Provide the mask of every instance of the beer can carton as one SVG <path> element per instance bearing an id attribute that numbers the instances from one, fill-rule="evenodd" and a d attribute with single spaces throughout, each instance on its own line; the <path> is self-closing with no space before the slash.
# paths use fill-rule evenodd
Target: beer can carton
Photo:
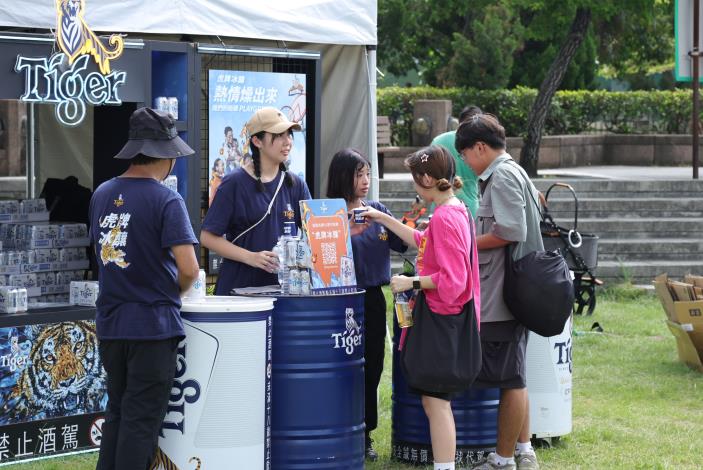
<path id="1" fill-rule="evenodd" d="M 163 96 L 159 96 L 155 98 L 154 97 L 154 101 L 153 108 L 156 110 L 165 112 L 169 112 L 169 102 L 167 97 Z"/>
<path id="2" fill-rule="evenodd" d="M 37 287 L 42 287 L 46 286 L 46 273 L 36 273 L 37 283 Z"/>
<path id="3" fill-rule="evenodd" d="M 6 264 L 9 266 L 17 266 L 22 264 L 22 252 L 20 251 L 11 251 L 7 253 L 7 257 Z"/>
<path id="4" fill-rule="evenodd" d="M 62 286 L 60 285 L 69 285 L 72 280 L 70 273 L 61 271 L 57 272 L 56 273 L 55 279 L 56 285 Z"/>
<path id="5" fill-rule="evenodd" d="M 61 224 L 59 232 L 59 239 L 71 239 L 82 238 L 87 237 L 87 228 L 86 224 Z"/>
<path id="6" fill-rule="evenodd" d="M 99 292 L 98 281 L 71 281 L 70 288 L 69 303 L 73 305 L 90 306 L 95 306 Z"/>
<path id="7" fill-rule="evenodd" d="M 0 288 L 0 313 L 17 313 L 17 288 L 4 286 Z"/>
<path id="8" fill-rule="evenodd" d="M 301 295 L 301 278 L 300 271 L 292 267 L 289 271 L 289 291 L 290 295 Z"/>
<path id="9" fill-rule="evenodd" d="M 35 264 L 36 262 L 36 257 L 35 250 L 26 250 L 22 252 L 22 264 Z"/>
<path id="10" fill-rule="evenodd" d="M 16 289 L 17 294 L 16 295 L 16 312 L 27 312 L 28 308 L 28 294 L 27 289 L 23 288 L 18 288 L 20 289 Z"/>
<path id="11" fill-rule="evenodd" d="M 174 120 L 178 120 L 179 118 L 178 108 L 179 106 L 178 98 L 176 97 L 169 97 L 167 98 L 168 108 L 168 113 L 172 116 Z"/>
<path id="12" fill-rule="evenodd" d="M 39 250 L 35 250 L 35 262 L 38 263 L 49 263 L 50 261 L 50 255 L 51 251 L 48 249 L 37 249 Z"/>
<path id="13" fill-rule="evenodd" d="M 170 175 L 165 179 L 163 180 L 162 184 L 172 190 L 177 192 L 178 190 L 178 179 L 176 175 Z"/>
<path id="14" fill-rule="evenodd" d="M 8 279 L 8 284 L 12 286 L 30 288 L 37 287 L 37 277 L 36 273 L 32 273 L 28 274 L 20 274 L 10 275 Z"/>
<path id="15" fill-rule="evenodd" d="M 7 200 L 3 201 L 0 201 L 0 214 L 10 214 L 14 215 L 18 214 L 20 210 L 20 206 L 19 201 L 13 200 Z"/>
<path id="16" fill-rule="evenodd" d="M 0 275 L 0 286 L 6 286 L 7 284 L 7 276 L 5 275 Z"/>
<path id="17" fill-rule="evenodd" d="M 48 273 L 44 273 L 44 281 L 46 286 L 52 286 L 57 285 L 56 278 L 57 272 L 46 272 Z"/>
<path id="18" fill-rule="evenodd" d="M 49 252 L 49 262 L 54 263 L 59 262 L 60 256 L 60 250 L 58 249 L 50 249 Z"/>

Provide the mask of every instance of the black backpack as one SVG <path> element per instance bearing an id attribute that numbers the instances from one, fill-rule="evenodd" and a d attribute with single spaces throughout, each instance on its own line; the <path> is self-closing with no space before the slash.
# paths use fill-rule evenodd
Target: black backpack
<path id="1" fill-rule="evenodd" d="M 558 250 L 550 251 L 537 251 L 529 253 L 517 261 L 512 260 L 511 245 L 507 245 L 505 253 L 505 276 L 503 290 L 503 298 L 511 314 L 528 329 L 544 337 L 554 336 L 560 334 L 572 312 L 575 297 L 573 281 L 567 262 Z M 529 182 L 527 182 L 527 191 L 541 215 L 541 210 L 531 191 Z"/>

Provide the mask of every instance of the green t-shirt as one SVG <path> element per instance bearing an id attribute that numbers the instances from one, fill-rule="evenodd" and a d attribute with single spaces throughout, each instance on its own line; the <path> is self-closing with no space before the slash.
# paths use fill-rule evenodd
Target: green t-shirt
<path id="1" fill-rule="evenodd" d="M 437 136 L 432 140 L 432 145 L 440 145 L 446 148 L 455 159 L 456 167 L 456 174 L 463 180 L 463 186 L 460 190 L 455 191 L 455 195 L 461 200 L 470 211 L 474 218 L 478 207 L 478 178 L 470 167 L 466 165 L 462 158 L 455 149 L 455 131 L 450 131 Z M 431 213 L 434 207 L 430 208 Z"/>

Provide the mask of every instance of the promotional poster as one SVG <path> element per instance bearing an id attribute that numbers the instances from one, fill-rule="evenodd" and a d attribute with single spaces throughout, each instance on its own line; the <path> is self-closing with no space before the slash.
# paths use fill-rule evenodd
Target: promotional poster
<path id="1" fill-rule="evenodd" d="M 289 156 L 288 169 L 305 180 L 306 152 L 305 138 L 306 126 L 306 74 L 299 74 L 218 70 L 209 70 L 209 93 L 208 98 L 209 108 L 209 176 L 209 203 L 211 204 L 215 193 L 223 177 L 248 161 L 251 155 L 245 124 L 257 110 L 266 107 L 280 108 L 290 121 L 299 123 L 303 130 L 294 134 L 293 146 Z"/>
<path id="2" fill-rule="evenodd" d="M 343 199 L 327 199 L 323 200 L 310 200 L 300 201 L 301 216 L 304 236 L 309 243 L 311 254 L 311 292 L 314 294 L 354 292 L 356 288 L 356 281 L 346 204 Z"/>
<path id="3" fill-rule="evenodd" d="M 102 434 L 103 413 L 107 404 L 106 377 L 99 355 L 94 321 L 87 320 L 0 328 L 0 462 L 38 457 L 59 453 L 68 453 L 100 445 Z"/>

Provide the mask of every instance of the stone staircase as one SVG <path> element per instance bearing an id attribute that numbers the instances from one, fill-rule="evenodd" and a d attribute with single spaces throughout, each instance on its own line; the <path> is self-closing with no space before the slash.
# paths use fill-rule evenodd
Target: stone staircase
<path id="1" fill-rule="evenodd" d="M 536 187 L 544 193 L 556 181 L 571 184 L 578 198 L 578 232 L 599 235 L 597 276 L 609 282 L 626 279 L 638 284 L 649 284 L 656 275 L 665 272 L 677 279 L 688 273 L 703 274 L 703 180 L 645 180 L 635 181 L 576 178 L 539 178 L 534 181 Z M 409 176 L 407 180 L 382 180 L 380 184 L 381 201 L 399 218 L 409 207 L 415 193 Z M 549 195 L 549 210 L 559 226 L 566 228 L 574 228 L 575 204 L 573 196 L 567 189 L 555 187 Z M 393 256 L 394 268 L 399 267 L 399 257 Z"/>

